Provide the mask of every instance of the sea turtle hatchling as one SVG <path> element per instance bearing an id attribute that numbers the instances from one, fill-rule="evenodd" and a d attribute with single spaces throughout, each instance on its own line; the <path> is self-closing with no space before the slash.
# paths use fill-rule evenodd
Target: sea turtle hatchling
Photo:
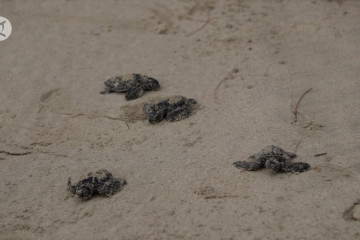
<path id="1" fill-rule="evenodd" d="M 143 110 L 146 115 L 149 122 L 152 123 L 157 123 L 165 119 L 171 121 L 178 121 L 186 118 L 192 115 L 198 104 L 196 100 L 192 99 L 188 99 L 182 96 L 174 96 L 161 100 L 154 104 L 143 104 Z"/>
<path id="2" fill-rule="evenodd" d="M 156 90 L 160 89 L 160 83 L 155 79 L 144 75 L 136 74 L 128 74 L 111 78 L 104 82 L 105 86 L 105 90 L 99 93 L 106 94 L 114 92 L 120 92 L 118 93 L 126 92 L 125 99 L 130 100 L 136 99 L 140 97 L 144 94 L 144 91 Z"/>
<path id="3" fill-rule="evenodd" d="M 302 172 L 306 171 L 310 169 L 310 165 L 308 163 L 300 162 L 295 162 L 293 163 L 289 160 L 296 158 L 296 153 L 287 152 L 276 146 L 272 145 L 265 148 L 258 153 L 250 156 L 248 159 L 250 161 L 238 161 L 233 163 L 237 168 L 241 168 L 247 170 L 252 171 L 260 169 L 265 168 L 269 169 L 277 173 L 280 172 L 292 172 L 290 173 L 298 172 Z"/>
<path id="4" fill-rule="evenodd" d="M 127 184 L 126 180 L 122 178 L 113 178 L 112 174 L 107 170 L 103 169 L 96 172 L 92 172 L 88 173 L 87 177 L 80 181 L 74 185 L 71 184 L 71 178 L 69 178 L 68 183 L 68 191 L 72 194 L 82 199 L 90 199 L 93 195 L 98 194 L 104 196 L 109 196 L 114 194 L 122 190 L 123 186 Z"/>

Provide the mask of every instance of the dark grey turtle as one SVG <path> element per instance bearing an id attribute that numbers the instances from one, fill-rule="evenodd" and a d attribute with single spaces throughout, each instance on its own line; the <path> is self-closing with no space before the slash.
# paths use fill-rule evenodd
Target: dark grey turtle
<path id="1" fill-rule="evenodd" d="M 188 99 L 182 96 L 175 96 L 161 100 L 155 104 L 146 104 L 143 106 L 143 110 L 147 116 L 149 123 L 157 123 L 165 119 L 171 121 L 178 121 L 191 116 L 195 109 L 197 105 L 197 101 L 193 99 Z"/>
<path id="2" fill-rule="evenodd" d="M 111 78 L 104 82 L 105 86 L 105 90 L 99 93 L 106 94 L 114 92 L 123 93 L 121 92 L 126 92 L 125 99 L 130 100 L 136 99 L 140 97 L 144 94 L 144 91 L 156 90 L 160 89 L 160 85 L 158 81 L 154 79 L 144 75 L 136 74 L 129 74 L 127 75 L 119 76 Z"/>
<path id="3" fill-rule="evenodd" d="M 271 145 L 265 148 L 258 153 L 250 156 L 248 159 L 250 161 L 238 161 L 233 163 L 237 168 L 241 168 L 247 170 L 252 171 L 260 169 L 265 168 L 269 169 L 277 173 L 280 172 L 302 172 L 306 171 L 310 169 L 310 165 L 306 163 L 302 162 L 295 162 L 293 163 L 289 160 L 296 158 L 296 153 L 287 152 L 279 147 Z"/>
<path id="4" fill-rule="evenodd" d="M 114 194 L 120 191 L 123 187 L 123 186 L 127 184 L 126 180 L 121 178 L 113 178 L 112 174 L 107 170 L 103 169 L 94 173 L 92 172 L 88 173 L 87 178 L 80 181 L 74 185 L 71 184 L 71 178 L 69 178 L 68 183 L 68 191 L 72 194 L 82 199 L 90 199 L 93 195 L 98 194 L 104 196 L 109 196 Z"/>

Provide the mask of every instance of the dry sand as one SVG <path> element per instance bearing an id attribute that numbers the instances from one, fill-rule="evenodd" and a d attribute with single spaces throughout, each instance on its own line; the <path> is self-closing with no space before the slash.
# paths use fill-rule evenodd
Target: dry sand
<path id="1" fill-rule="evenodd" d="M 360 83 L 360 1 L 298 0 L 229 0 L 225 1 L 191 0 L 121 0 L 95 1 L 0 0 L 0 14 L 12 21 L 13 31 L 11 37 L 0 43 L 0 239 L 360 239 L 359 204 L 353 206 L 360 198 Z M 125 112 L 152 98 L 180 95 L 195 99 L 203 106 L 195 115 L 182 121 L 151 125 L 133 112 L 135 118 L 123 116 Z M 233 161 L 243 160 L 271 143 L 290 151 L 297 151 L 297 160 L 311 164 L 312 170 L 299 174 L 273 174 L 266 170 L 254 172 L 241 171 L 232 165 Z M 116 177 L 125 177 L 129 184 L 119 193 L 109 198 L 97 197 L 84 202 L 70 196 L 66 188 L 67 180 L 103 168 L 110 170 Z M 160 81 L 162 89 L 157 92 L 147 92 L 142 98 L 129 102 L 120 94 L 100 95 L 104 81 L 113 76 L 134 72 L 148 75 Z M 309 88 L 313 88 L 300 102 L 298 120 L 295 124 L 293 110 L 301 95 Z M 313 155 L 324 152 L 328 155 L 317 157 Z"/>

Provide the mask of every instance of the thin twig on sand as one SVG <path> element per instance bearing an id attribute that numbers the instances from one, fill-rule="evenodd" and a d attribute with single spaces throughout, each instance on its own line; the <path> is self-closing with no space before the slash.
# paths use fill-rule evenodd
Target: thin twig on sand
<path id="1" fill-rule="evenodd" d="M 204 28 L 209 22 L 209 20 L 206 20 L 208 21 L 204 21 L 206 22 L 198 29 L 192 32 L 185 35 L 187 37 L 188 37 L 198 32 Z"/>
<path id="2" fill-rule="evenodd" d="M 19 156 L 27 155 L 33 153 L 31 152 L 11 152 L 3 150 L 0 150 L 0 153 L 3 153 L 8 155 Z"/>
<path id="3" fill-rule="evenodd" d="M 296 153 L 300 144 L 302 141 L 303 140 L 299 140 L 295 147 L 294 151 L 292 152 Z"/>
<path id="4" fill-rule="evenodd" d="M 205 22 L 196 30 L 192 32 L 185 35 L 187 37 L 188 37 L 195 34 L 196 33 L 200 31 L 208 25 L 210 21 L 210 15 L 208 11 L 207 14 L 207 18 Z"/>
<path id="5" fill-rule="evenodd" d="M 230 79 L 227 77 L 223 78 L 216 86 L 214 91 L 214 95 L 215 103 L 217 104 L 219 103 L 217 95 L 218 90 L 223 83 L 228 80 Z"/>
<path id="6" fill-rule="evenodd" d="M 328 154 L 325 152 L 323 153 L 315 154 L 314 157 L 317 157 L 322 156 Z"/>
<path id="7" fill-rule="evenodd" d="M 295 120 L 292 122 L 297 122 L 297 118 L 298 110 L 299 105 L 303 97 L 313 89 L 311 88 L 309 89 L 302 94 L 302 95 L 298 101 L 293 111 L 294 117 L 295 115 Z"/>

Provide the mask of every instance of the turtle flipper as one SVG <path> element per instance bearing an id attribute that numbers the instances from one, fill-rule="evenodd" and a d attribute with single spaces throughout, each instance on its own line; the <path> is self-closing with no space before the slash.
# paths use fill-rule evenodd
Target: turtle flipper
<path id="1" fill-rule="evenodd" d="M 110 197 L 109 196 L 113 195 L 121 190 L 122 190 L 123 186 L 127 184 L 126 180 L 121 178 L 115 179 L 115 178 L 110 181 L 105 182 L 100 186 L 97 188 L 97 192 L 101 195 Z"/>
<path id="2" fill-rule="evenodd" d="M 168 120 L 172 122 L 174 121 L 178 121 L 189 117 L 191 114 L 191 108 L 189 107 L 185 107 L 177 109 L 168 112 L 166 118 Z"/>
<path id="3" fill-rule="evenodd" d="M 106 86 L 104 90 L 99 93 L 101 94 L 107 94 L 111 93 L 111 88 Z"/>
<path id="4" fill-rule="evenodd" d="M 292 173 L 297 172 L 304 172 L 310 170 L 311 166 L 307 163 L 301 162 L 297 162 L 291 163 L 287 162 L 283 164 L 282 169 L 283 172 L 288 172 Z"/>
<path id="5" fill-rule="evenodd" d="M 287 173 L 302 172 L 307 171 L 310 169 L 310 165 L 306 163 L 302 162 L 297 162 L 293 163 L 289 162 L 283 162 L 279 161 L 275 158 L 270 158 L 272 159 L 267 160 L 265 164 L 265 167 L 277 173 L 282 172 Z"/>
<path id="6" fill-rule="evenodd" d="M 251 171 L 254 171 L 260 169 L 264 167 L 260 162 L 254 161 L 250 162 L 246 161 L 238 161 L 233 163 L 235 167 L 240 168 Z"/>
<path id="7" fill-rule="evenodd" d="M 71 178 L 69 177 L 67 185 L 68 185 L 68 190 L 71 194 L 75 195 L 73 194 L 76 194 L 76 186 L 73 186 L 71 183 Z"/>

